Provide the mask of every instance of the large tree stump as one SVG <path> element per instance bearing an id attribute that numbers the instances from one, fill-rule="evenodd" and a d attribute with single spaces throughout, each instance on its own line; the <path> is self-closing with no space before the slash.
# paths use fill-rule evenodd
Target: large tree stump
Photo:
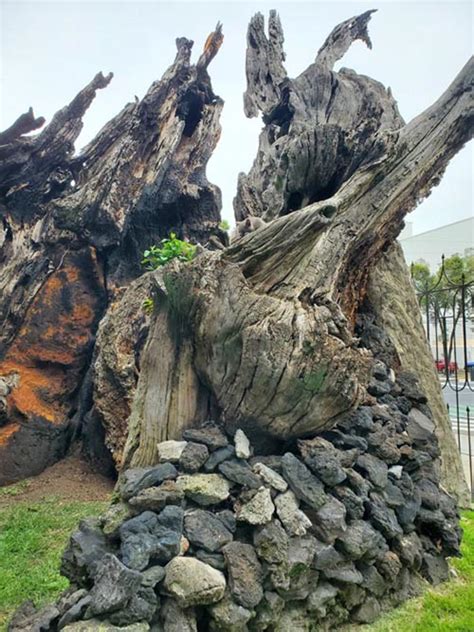
<path id="1" fill-rule="evenodd" d="M 106 308 L 141 271 L 142 251 L 174 230 L 182 237 L 205 243 L 212 234 L 223 237 L 218 225 L 220 218 L 220 191 L 206 180 L 205 167 L 220 135 L 219 118 L 223 103 L 213 92 L 206 68 L 220 46 L 222 36 L 220 27 L 209 38 L 207 47 L 196 65 L 190 63 L 192 40 L 177 39 L 177 57 L 160 81 L 154 82 L 142 100 L 130 103 L 104 127 L 79 155 L 74 154 L 74 143 L 82 128 L 82 118 L 98 90 L 105 88 L 113 77 L 99 74 L 36 136 L 24 135 L 43 126 L 44 118 L 36 119 L 31 109 L 0 135 L 0 323 L 0 379 L 2 386 L 0 405 L 0 484 L 38 472 L 63 454 L 72 430 L 70 421 L 87 411 L 87 388 L 79 392 L 91 358 L 97 326 Z M 146 320 L 139 304 L 133 306 L 140 324 Z M 100 431 L 101 419 L 89 424 L 93 435 Z M 136 375 L 131 365 L 129 386 L 132 391 Z M 119 410 L 124 421 L 127 415 L 126 400 Z"/>

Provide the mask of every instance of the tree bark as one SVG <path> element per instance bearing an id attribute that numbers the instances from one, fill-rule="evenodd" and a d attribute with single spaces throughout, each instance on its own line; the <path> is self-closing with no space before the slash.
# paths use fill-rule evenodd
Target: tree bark
<path id="1" fill-rule="evenodd" d="M 177 57 L 160 81 L 154 82 L 142 100 L 127 104 L 78 155 L 74 153 L 74 143 L 82 128 L 82 118 L 98 91 L 106 87 L 113 77 L 100 73 L 35 136 L 24 135 L 43 126 L 44 119 L 35 117 L 31 109 L 0 135 L 0 317 L 0 484 L 39 472 L 65 452 L 74 424 L 87 408 L 90 397 L 81 386 L 91 360 L 97 326 L 106 309 L 141 272 L 142 251 L 174 230 L 181 237 L 204 243 L 211 237 L 225 238 L 218 226 L 220 219 L 220 191 L 206 180 L 205 167 L 220 135 L 219 119 L 223 101 L 213 93 L 207 67 L 223 41 L 220 27 L 210 37 L 197 66 L 190 63 L 192 42 L 184 38 L 177 39 Z M 122 339 L 121 344 L 135 347 L 130 365 L 112 368 L 128 379 L 119 408 L 122 433 L 135 384 L 139 347 L 132 339 L 145 325 L 141 302 L 129 310 L 131 339 Z M 88 414 L 100 424 L 108 421 L 105 410 Z"/>

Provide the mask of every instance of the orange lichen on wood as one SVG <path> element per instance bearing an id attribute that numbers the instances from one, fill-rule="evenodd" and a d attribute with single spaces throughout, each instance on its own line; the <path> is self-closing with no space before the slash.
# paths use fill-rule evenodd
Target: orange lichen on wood
<path id="1" fill-rule="evenodd" d="M 8 396 L 8 405 L 13 424 L 20 417 L 25 419 L 37 417 L 54 424 L 62 423 L 67 416 L 71 403 L 69 398 L 77 389 L 82 371 L 89 352 L 94 329 L 102 310 L 104 298 L 103 277 L 95 255 L 91 249 L 65 255 L 61 266 L 49 276 L 36 296 L 14 341 L 0 365 L 0 375 L 17 374 L 17 385 Z"/>
<path id="2" fill-rule="evenodd" d="M 0 446 L 4 446 L 7 445 L 10 438 L 13 435 L 20 429 L 20 425 L 16 423 L 14 424 L 10 424 L 4 427 L 0 428 Z"/>

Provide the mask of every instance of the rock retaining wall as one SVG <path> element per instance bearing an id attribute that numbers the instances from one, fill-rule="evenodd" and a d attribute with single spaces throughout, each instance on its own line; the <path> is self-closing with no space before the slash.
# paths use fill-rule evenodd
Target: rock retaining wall
<path id="1" fill-rule="evenodd" d="M 361 406 L 332 430 L 312 439 L 300 440 L 280 456 L 253 456 L 251 443 L 240 429 L 231 441 L 215 423 L 185 431 L 182 441 L 168 441 L 159 445 L 159 463 L 152 467 L 126 470 L 120 478 L 116 501 L 100 519 L 83 521 L 72 536 L 62 561 L 62 572 L 73 584 L 57 603 L 37 613 L 27 604 L 16 614 L 9 630 L 76 631 L 100 629 L 166 632 L 332 630 L 344 622 L 368 623 L 376 619 L 383 610 L 395 606 L 418 592 L 424 580 L 435 584 L 449 577 L 446 557 L 459 555 L 460 532 L 455 501 L 439 486 L 439 450 L 427 401 L 411 374 L 402 373 L 397 376 L 381 362 L 376 363 L 369 389 L 372 405 Z"/>

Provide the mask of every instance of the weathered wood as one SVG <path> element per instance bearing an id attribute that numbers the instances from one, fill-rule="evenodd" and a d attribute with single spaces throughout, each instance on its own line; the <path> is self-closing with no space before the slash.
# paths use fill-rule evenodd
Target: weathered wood
<path id="1" fill-rule="evenodd" d="M 271 13 L 269 38 L 265 36 L 262 16 L 257 16 L 250 22 L 248 39 L 246 111 L 253 116 L 260 108 L 265 122 L 257 158 L 248 176 L 240 178 L 235 206 L 237 220 L 254 215 L 269 221 L 266 225 L 236 241 L 224 252 L 204 255 L 180 270 L 192 296 L 199 297 L 199 307 L 189 321 L 194 348 L 193 364 L 202 386 L 209 390 L 227 428 L 244 427 L 249 433 L 286 439 L 329 428 L 346 412 L 364 400 L 371 362 L 369 353 L 359 347 L 353 331 L 357 312 L 365 297 L 370 272 L 403 227 L 403 219 L 439 179 L 450 159 L 472 135 L 472 90 L 474 62 L 470 60 L 439 100 L 407 126 L 403 123 L 391 93 L 378 82 L 345 69 L 335 74 L 331 67 L 355 38 L 370 44 L 366 28 L 370 12 L 338 25 L 321 49 L 314 63 L 294 81 L 284 75 L 281 26 L 275 13 Z M 147 440 L 148 427 L 161 421 L 147 413 L 141 398 L 162 379 L 159 366 L 141 376 L 132 415 L 136 436 L 140 436 L 140 447 L 129 444 L 126 461 L 141 465 L 155 455 Z M 162 273 L 156 274 L 156 282 L 162 286 Z M 190 414 L 187 424 L 199 421 Z M 167 310 L 165 298 L 160 310 Z"/>
<path id="2" fill-rule="evenodd" d="M 98 91 L 106 87 L 113 76 L 100 73 L 36 135 L 24 136 L 44 123 L 29 111 L 0 136 L 0 369 L 0 377 L 12 383 L 0 429 L 0 483 L 37 472 L 64 452 L 72 415 L 78 420 L 75 410 L 80 386 L 91 358 L 98 321 L 128 283 L 142 273 L 141 261 L 143 250 L 175 230 L 181 237 L 206 243 L 210 236 L 224 237 L 218 226 L 220 219 L 220 191 L 206 180 L 205 167 L 220 135 L 219 118 L 223 103 L 213 92 L 207 68 L 223 40 L 220 27 L 211 36 L 198 65 L 191 64 L 192 40 L 178 38 L 176 59 L 160 81 L 154 82 L 142 100 L 127 104 L 78 155 L 74 151 L 74 143 L 83 127 L 82 118 Z M 110 401 L 91 414 L 115 433 L 111 424 L 118 423 L 117 433 L 126 432 L 126 394 L 123 405 L 116 399 L 115 420 L 111 422 Z M 128 376 L 127 389 L 132 398 L 134 377 Z M 114 385 L 113 372 L 122 373 L 117 364 L 107 374 Z M 136 346 L 135 340 L 122 338 L 122 345 Z M 101 373 L 105 399 L 107 379 Z M 140 303 L 132 308 L 142 316 Z M 139 330 L 130 324 L 129 334 Z M 138 346 L 131 354 L 139 355 Z"/>

